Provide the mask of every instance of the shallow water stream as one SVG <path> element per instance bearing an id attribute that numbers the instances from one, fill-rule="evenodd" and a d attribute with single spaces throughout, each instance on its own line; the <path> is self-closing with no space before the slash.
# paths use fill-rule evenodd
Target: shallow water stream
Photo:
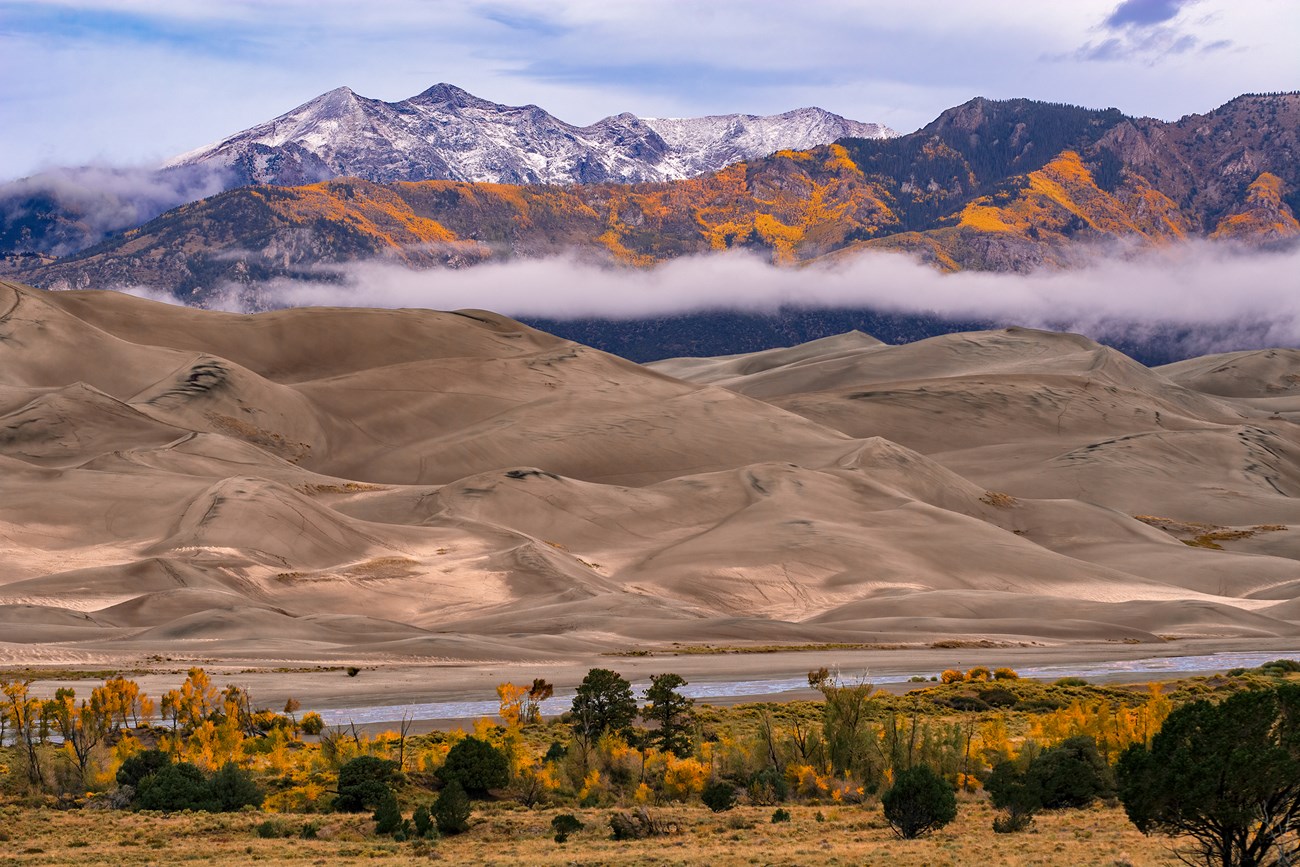
<path id="1" fill-rule="evenodd" d="M 1017 668 L 1021 677 L 1048 681 L 1066 677 L 1092 678 L 1150 674 L 1162 675 L 1207 673 L 1239 667 L 1251 668 L 1280 657 L 1296 658 L 1300 655 L 1274 652 L 1232 652 L 1204 655 L 1157 657 L 1129 660 L 1080 663 L 1051 664 Z M 488 700 L 420 703 L 320 710 L 321 715 L 327 725 L 335 725 L 395 722 L 406 718 L 418 720 L 438 720 L 495 717 L 499 708 L 498 701 Z M 773 696 L 808 688 L 806 675 L 790 678 L 692 682 L 679 690 L 685 695 L 700 700 L 754 696 Z M 547 716 L 562 714 L 572 706 L 573 692 L 567 690 L 542 703 L 541 710 Z M 869 676 L 874 684 L 894 684 L 909 682 L 911 674 Z M 633 682 L 634 691 L 639 698 L 644 692 L 649 682 Z"/>

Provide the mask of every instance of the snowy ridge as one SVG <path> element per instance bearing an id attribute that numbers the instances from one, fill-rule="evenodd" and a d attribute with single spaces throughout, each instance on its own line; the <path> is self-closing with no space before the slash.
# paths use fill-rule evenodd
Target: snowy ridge
<path id="1" fill-rule="evenodd" d="M 506 183 L 567 183 L 669 181 L 716 170 L 736 161 L 765 156 L 782 149 L 806 149 L 847 137 L 886 138 L 897 134 L 885 126 L 849 120 L 818 108 L 804 108 L 772 116 L 732 114 L 688 119 L 643 119 L 627 113 L 609 117 L 584 128 L 565 123 L 536 106 L 506 106 L 484 100 L 450 84 L 439 84 L 409 99 L 393 103 L 363 97 L 345 87 L 332 90 L 283 115 L 208 146 L 172 158 L 165 166 L 206 165 L 232 168 L 242 183 L 301 184 L 347 175 L 380 182 L 440 179 Z"/>

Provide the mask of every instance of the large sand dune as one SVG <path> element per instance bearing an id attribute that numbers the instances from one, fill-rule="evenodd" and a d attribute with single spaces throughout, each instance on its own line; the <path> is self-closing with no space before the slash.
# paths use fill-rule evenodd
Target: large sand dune
<path id="1" fill-rule="evenodd" d="M 318 309 L 240 316 L 167 306 L 109 292 L 48 293 L 0 282 L 0 660 L 86 659 L 113 654 L 268 660 L 350 658 L 546 659 L 675 643 L 879 643 L 920 645 L 962 637 L 1010 642 L 1160 641 L 1169 637 L 1300 639 L 1300 414 L 1300 354 L 1279 351 L 1201 359 L 1153 371 L 1079 336 L 1022 330 L 954 335 L 893 347 L 856 332 L 791 348 L 717 359 L 675 359 L 642 367 L 487 313 Z"/>

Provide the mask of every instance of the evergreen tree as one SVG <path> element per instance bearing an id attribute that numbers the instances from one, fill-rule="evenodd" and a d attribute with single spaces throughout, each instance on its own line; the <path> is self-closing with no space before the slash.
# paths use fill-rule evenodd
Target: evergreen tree
<path id="1" fill-rule="evenodd" d="M 391 792 L 391 786 L 397 774 L 397 763 L 371 756 L 361 756 L 348 761 L 340 770 L 338 780 L 338 794 L 334 802 L 334 810 L 345 812 L 360 812 L 368 808 L 377 808 Z"/>
<path id="2" fill-rule="evenodd" d="M 581 734 L 594 739 L 607 731 L 615 734 L 624 735 L 630 730 L 637 713 L 637 705 L 630 683 L 616 672 L 605 669 L 594 668 L 590 670 L 578 688 L 572 705 L 573 725 Z"/>
<path id="3" fill-rule="evenodd" d="M 459 783 L 451 781 L 443 790 L 435 803 L 433 810 L 433 817 L 439 832 L 450 835 L 462 833 L 469 828 L 468 821 L 471 811 L 469 798 Z"/>
<path id="4" fill-rule="evenodd" d="M 952 786 L 924 765 L 902 771 L 894 784 L 881 798 L 885 818 L 897 834 L 904 839 L 914 839 L 946 825 L 956 818 L 956 797 Z"/>
<path id="5" fill-rule="evenodd" d="M 504 787 L 509 781 L 509 763 L 505 754 L 488 742 L 474 737 L 465 737 L 451 748 L 442 767 L 438 770 L 437 775 L 444 783 L 456 782 L 466 794 L 482 797 L 489 789 Z"/>
<path id="6" fill-rule="evenodd" d="M 693 700 L 682 695 L 678 689 L 688 683 L 677 674 L 651 675 L 651 684 L 644 696 L 649 703 L 641 714 L 645 719 L 659 724 L 657 728 L 649 732 L 647 739 L 661 750 L 683 757 L 690 754 L 692 745 L 691 732 L 694 722 Z"/>
<path id="7" fill-rule="evenodd" d="M 1148 748 L 1138 743 L 1122 753 L 1117 768 L 1119 796 L 1131 821 L 1145 834 L 1160 833 L 1193 837 L 1198 862 L 1237 867 L 1292 863 L 1300 851 L 1295 829 L 1300 828 L 1300 684 L 1285 684 L 1271 690 L 1255 690 L 1234 695 L 1216 705 L 1204 700 L 1183 705 L 1170 714 Z"/>

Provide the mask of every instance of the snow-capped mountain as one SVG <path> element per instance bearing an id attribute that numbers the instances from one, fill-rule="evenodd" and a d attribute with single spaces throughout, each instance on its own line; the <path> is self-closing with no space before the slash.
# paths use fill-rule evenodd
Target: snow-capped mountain
<path id="1" fill-rule="evenodd" d="M 245 182 L 297 184 L 350 175 L 378 182 L 440 179 L 509 183 L 564 183 L 668 181 L 716 170 L 732 162 L 764 156 L 783 149 L 807 149 L 846 137 L 887 138 L 897 134 L 885 126 L 849 120 L 816 107 L 767 116 L 737 114 L 685 119 L 642 118 L 626 113 L 609 117 L 584 128 L 565 123 L 536 106 L 507 106 L 487 101 L 449 84 L 439 84 L 410 99 L 393 103 L 362 97 L 346 87 L 335 89 L 283 115 L 211 145 L 174 157 L 166 166 L 208 165 L 229 167 Z"/>

